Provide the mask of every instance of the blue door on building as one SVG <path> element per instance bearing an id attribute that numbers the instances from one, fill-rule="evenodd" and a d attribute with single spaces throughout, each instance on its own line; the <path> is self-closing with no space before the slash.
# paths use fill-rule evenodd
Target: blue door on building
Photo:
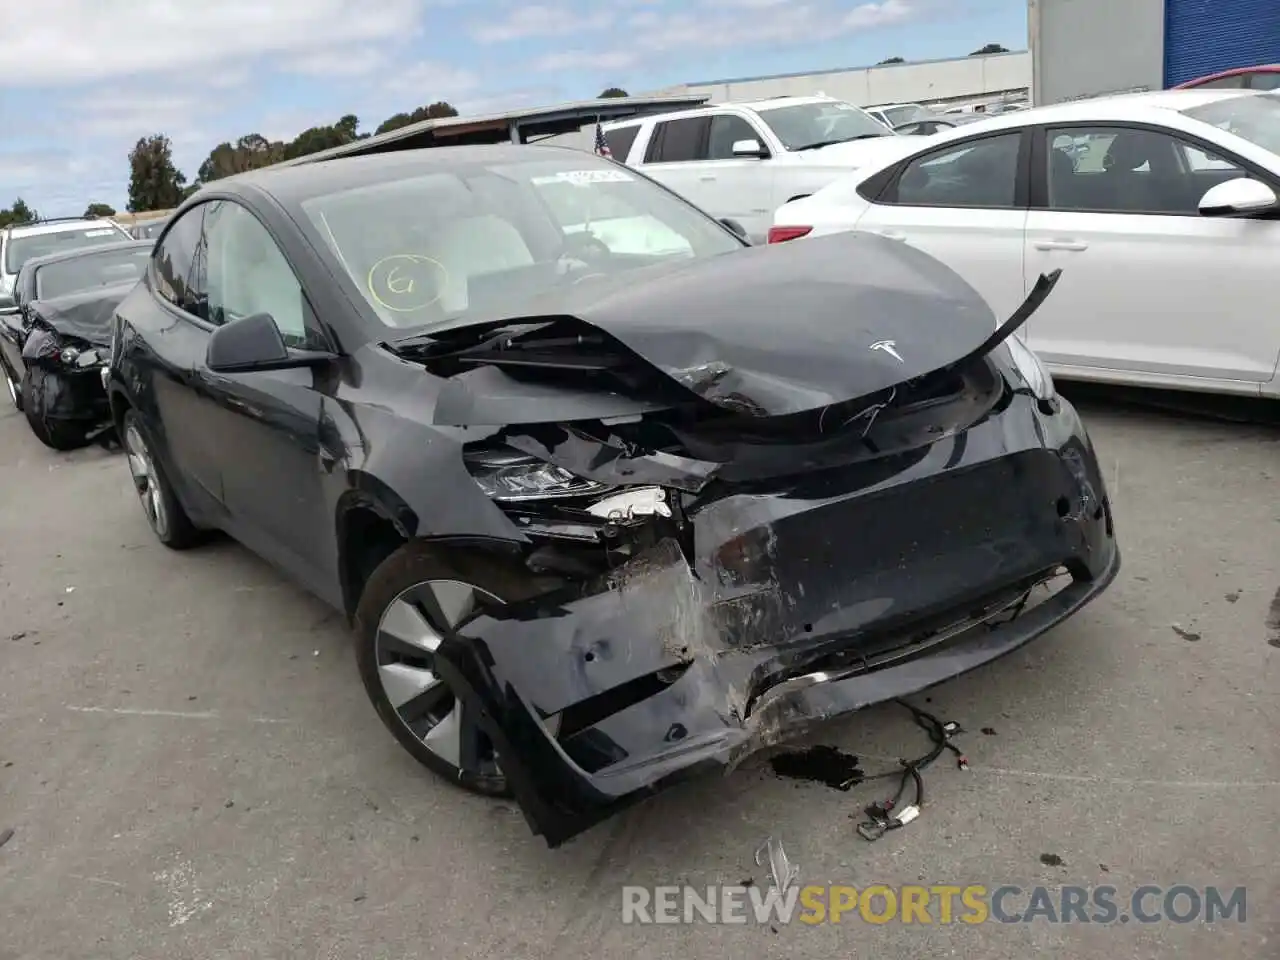
<path id="1" fill-rule="evenodd" d="M 1280 63 L 1280 0 L 1165 0 L 1165 30 L 1164 83 L 1168 87 L 1220 71 L 1263 64 Z"/>

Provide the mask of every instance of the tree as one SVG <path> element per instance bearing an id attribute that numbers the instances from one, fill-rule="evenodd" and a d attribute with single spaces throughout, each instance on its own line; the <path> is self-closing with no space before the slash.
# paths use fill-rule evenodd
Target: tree
<path id="1" fill-rule="evenodd" d="M 284 159 L 285 145 L 278 141 L 269 141 L 260 134 L 254 133 L 240 137 L 235 143 L 224 142 L 215 147 L 200 167 L 197 175 L 199 183 L 204 184 L 225 177 L 270 165 Z"/>
<path id="2" fill-rule="evenodd" d="M 116 214 L 116 210 L 108 204 L 102 203 L 90 203 L 87 207 L 83 216 L 87 219 L 102 217 L 111 217 Z"/>
<path id="3" fill-rule="evenodd" d="M 988 43 L 981 48 L 972 52 L 969 56 L 980 56 L 992 54 L 1005 53 L 1010 52 L 1007 48 L 997 43 Z"/>
<path id="4" fill-rule="evenodd" d="M 127 208 L 129 212 L 141 212 L 168 209 L 178 205 L 182 198 L 186 177 L 173 164 L 171 140 L 163 134 L 156 134 L 140 138 L 129 155 L 130 173 Z"/>
<path id="5" fill-rule="evenodd" d="M 630 96 L 626 91 L 618 87 L 608 87 L 599 94 L 598 99 L 615 98 L 624 98 Z"/>
<path id="6" fill-rule="evenodd" d="M 878 65 L 885 65 L 905 63 L 905 59 L 900 56 L 893 56 L 878 62 Z"/>
<path id="7" fill-rule="evenodd" d="M 375 130 L 375 134 L 381 134 L 429 119 L 437 119 L 458 116 L 458 112 L 450 103 L 439 101 L 429 105 L 420 107 L 408 113 L 403 112 L 395 114 L 382 122 Z"/>
<path id="8" fill-rule="evenodd" d="M 38 213 L 29 207 L 21 197 L 15 199 L 14 203 L 8 209 L 0 209 L 0 228 L 12 225 L 20 225 L 36 222 L 39 218 Z"/>
<path id="9" fill-rule="evenodd" d="M 354 115 L 344 115 L 335 124 L 308 128 L 283 147 L 281 159 L 293 159 L 349 143 L 362 138 L 358 133 L 358 118 Z"/>

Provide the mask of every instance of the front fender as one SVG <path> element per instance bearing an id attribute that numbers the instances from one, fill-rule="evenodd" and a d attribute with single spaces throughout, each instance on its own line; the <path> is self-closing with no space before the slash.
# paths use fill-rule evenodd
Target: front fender
<path id="1" fill-rule="evenodd" d="M 61 350 L 62 342 L 61 336 L 54 331 L 38 327 L 30 330 L 22 346 L 22 358 L 29 365 L 53 358 Z"/>

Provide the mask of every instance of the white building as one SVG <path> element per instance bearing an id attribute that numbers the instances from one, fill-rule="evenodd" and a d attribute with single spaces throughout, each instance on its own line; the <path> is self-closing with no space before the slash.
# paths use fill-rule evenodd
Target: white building
<path id="1" fill-rule="evenodd" d="M 663 94 L 706 94 L 715 102 L 764 99 L 773 97 L 823 94 L 863 106 L 900 102 L 911 102 L 958 106 L 1027 96 L 1032 80 L 1032 59 L 1028 51 L 950 59 L 890 64 L 816 72 L 694 82 L 674 86 L 659 92 Z"/>

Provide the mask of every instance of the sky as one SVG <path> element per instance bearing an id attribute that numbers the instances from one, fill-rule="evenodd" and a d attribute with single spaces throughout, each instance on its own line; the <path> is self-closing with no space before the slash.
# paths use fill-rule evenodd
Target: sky
<path id="1" fill-rule="evenodd" d="M 594 97 L 609 85 L 640 94 L 687 82 L 870 65 L 891 55 L 916 60 L 963 56 L 991 41 L 1017 51 L 1026 47 L 1026 0 L 462 0 L 38 0 L 0 0 L 0 33 L 7 56 L 0 60 L 0 208 L 19 196 L 45 216 L 79 215 L 90 201 L 125 209 L 129 150 L 140 136 L 163 132 L 172 139 L 176 164 L 191 180 L 213 146 L 251 132 L 286 141 L 305 128 L 355 113 L 368 133 L 387 117 L 443 98 L 466 115 Z"/>

